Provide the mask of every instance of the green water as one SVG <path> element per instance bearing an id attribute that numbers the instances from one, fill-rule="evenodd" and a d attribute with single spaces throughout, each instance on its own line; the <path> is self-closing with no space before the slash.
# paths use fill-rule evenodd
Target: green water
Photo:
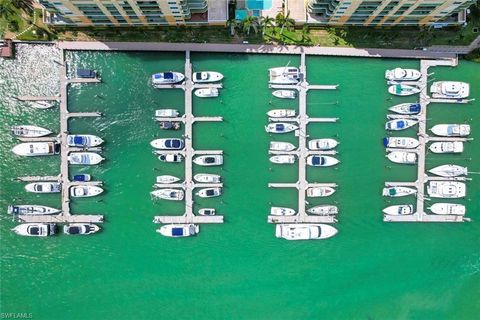
<path id="1" fill-rule="evenodd" d="M 387 107 L 410 99 L 390 98 L 383 77 L 384 70 L 399 65 L 419 68 L 419 61 L 307 57 L 308 80 L 313 84 L 341 84 L 338 91 L 308 92 L 309 116 L 340 117 L 340 122 L 333 124 L 309 124 L 309 137 L 333 137 L 341 141 L 338 158 L 343 162 L 335 168 L 308 168 L 308 181 L 335 182 L 340 186 L 335 195 L 323 202 L 339 204 L 338 236 L 326 241 L 292 242 L 274 238 L 274 226 L 266 223 L 270 205 L 296 207 L 296 190 L 268 189 L 268 182 L 292 182 L 297 180 L 296 166 L 278 166 L 268 162 L 267 149 L 270 140 L 296 141 L 293 134 L 280 137 L 266 135 L 263 127 L 267 122 L 266 111 L 274 107 L 297 107 L 298 102 L 273 99 L 267 85 L 267 68 L 275 66 L 300 63 L 297 56 L 192 54 L 194 70 L 217 70 L 225 75 L 224 88 L 217 99 L 194 99 L 194 114 L 224 116 L 223 123 L 200 123 L 194 125 L 194 149 L 224 149 L 225 165 L 221 168 L 208 168 L 200 171 L 221 174 L 225 181 L 224 195 L 219 198 L 197 200 L 195 210 L 201 207 L 214 207 L 226 217 L 223 225 L 202 225 L 198 237 L 170 240 L 157 234 L 152 219 L 155 214 L 183 214 L 183 204 L 151 200 L 149 194 L 157 174 L 183 175 L 183 165 L 161 163 L 152 155 L 149 143 L 153 138 L 181 136 L 181 132 L 161 132 L 152 118 L 155 109 L 172 107 L 183 110 L 183 93 L 179 90 L 155 90 L 149 84 L 149 75 L 160 70 L 183 70 L 183 55 L 170 53 L 74 53 L 67 55 L 71 65 L 98 69 L 102 77 L 101 85 L 73 85 L 68 92 L 71 111 L 101 111 L 105 116 L 98 119 L 76 119 L 71 122 L 71 132 L 97 134 L 106 140 L 104 155 L 107 159 L 101 166 L 75 169 L 71 173 L 84 172 L 104 181 L 106 192 L 99 197 L 72 201 L 73 213 L 104 213 L 106 221 L 100 234 L 86 238 L 61 236 L 33 239 L 16 236 L 9 231 L 15 224 L 5 213 L 6 206 L 14 201 L 59 206 L 59 196 L 37 196 L 25 193 L 22 184 L 10 180 L 16 176 L 30 174 L 57 174 L 59 158 L 18 159 L 9 152 L 15 141 L 2 126 L 29 121 L 58 130 L 58 112 L 30 110 L 8 97 L 25 91 L 25 82 L 29 80 L 34 92 L 54 88 L 36 80 L 6 76 L 0 87 L 2 131 L 1 146 L 1 312 L 30 312 L 35 319 L 140 319 L 144 318 L 243 319 L 473 319 L 480 310 L 478 295 L 480 291 L 480 176 L 468 183 L 466 205 L 472 224 L 389 224 L 382 222 L 381 208 L 394 203 L 414 202 L 414 197 L 387 201 L 379 195 L 384 181 L 410 181 L 415 179 L 416 168 L 389 163 L 381 143 Z M 466 165 L 473 171 L 480 171 L 480 104 L 476 102 L 468 105 L 430 105 L 429 124 L 469 121 L 475 140 L 468 143 L 462 156 L 427 155 L 428 167 L 450 162 Z M 457 68 L 434 68 L 435 79 L 467 81 L 471 83 L 472 97 L 480 98 L 480 66 L 462 61 Z M 415 136 L 413 128 L 405 133 Z M 312 206 L 322 202 L 310 200 Z"/>

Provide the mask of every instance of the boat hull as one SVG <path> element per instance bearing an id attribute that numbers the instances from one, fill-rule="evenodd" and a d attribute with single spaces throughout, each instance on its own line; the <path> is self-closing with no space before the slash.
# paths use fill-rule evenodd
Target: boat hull
<path id="1" fill-rule="evenodd" d="M 293 155 L 276 155 L 269 158 L 270 162 L 277 164 L 291 164 L 295 163 L 295 156 Z"/>
<path id="2" fill-rule="evenodd" d="M 417 160 L 417 154 L 413 152 L 412 152 L 393 151 L 388 154 L 387 157 L 389 160 L 395 163 L 404 164 L 408 164 L 412 165 L 416 164 Z"/>
<path id="3" fill-rule="evenodd" d="M 10 229 L 18 235 L 27 236 L 43 237 L 50 236 L 56 234 L 56 226 L 55 224 L 33 223 L 24 223 L 26 224 L 21 224 L 12 229 Z"/>
<path id="4" fill-rule="evenodd" d="M 466 210 L 465 206 L 460 204 L 444 203 L 435 203 L 431 207 L 427 208 L 434 214 L 443 215 L 455 215 L 464 216 L 466 212 Z"/>
<path id="5" fill-rule="evenodd" d="M 186 237 L 193 236 L 199 233 L 199 227 L 198 225 L 190 224 L 168 224 L 170 225 L 165 225 L 158 229 L 156 231 L 162 235 L 168 237 Z"/>
<path id="6" fill-rule="evenodd" d="M 211 71 L 204 71 L 202 72 L 197 72 L 193 73 L 192 78 L 193 82 L 196 83 L 211 83 L 221 81 L 224 77 L 222 73 Z"/>
<path id="7" fill-rule="evenodd" d="M 470 125 L 460 124 L 439 124 L 431 128 L 431 130 L 434 134 L 438 136 L 453 137 L 461 137 L 468 136 L 470 133 Z"/>
<path id="8" fill-rule="evenodd" d="M 330 187 L 311 187 L 306 190 L 307 197 L 327 197 L 331 195 L 336 191 L 334 188 Z"/>
<path id="9" fill-rule="evenodd" d="M 383 209 L 383 213 L 389 215 L 410 215 L 414 213 L 414 209 L 413 205 L 393 205 Z"/>
<path id="10" fill-rule="evenodd" d="M 449 153 L 462 153 L 464 149 L 463 146 L 463 142 L 453 141 L 455 142 L 436 142 L 432 143 L 429 147 L 429 150 L 434 153 L 440 153 L 444 154 Z"/>
<path id="11" fill-rule="evenodd" d="M 307 210 L 308 213 L 314 215 L 334 215 L 338 214 L 338 208 L 337 206 L 329 205 L 318 205 L 320 206 L 316 206 Z"/>
<path id="12" fill-rule="evenodd" d="M 296 97 L 296 92 L 293 90 L 277 90 L 272 92 L 272 95 L 278 98 L 283 99 L 295 99 Z"/>
<path id="13" fill-rule="evenodd" d="M 324 224 L 278 224 L 276 227 L 276 238 L 282 238 L 288 240 L 315 240 L 326 239 L 330 238 L 334 236 L 338 233 L 338 230 L 332 226 Z"/>
<path id="14" fill-rule="evenodd" d="M 74 165 L 97 165 L 101 163 L 104 159 L 103 157 L 96 153 L 92 152 L 72 152 L 68 157 L 69 164 Z"/>
<path id="15" fill-rule="evenodd" d="M 35 205 L 10 205 L 12 206 L 8 206 L 7 212 L 10 214 L 17 215 L 45 215 L 56 214 L 61 212 L 62 211 L 58 209 L 45 206 Z"/>
<path id="16" fill-rule="evenodd" d="M 392 148 L 410 149 L 414 149 L 418 147 L 419 145 L 419 140 L 413 138 L 407 137 L 387 137 L 383 139 L 383 143 L 385 147 Z"/>
<path id="17" fill-rule="evenodd" d="M 81 198 L 92 197 L 96 196 L 100 194 L 104 191 L 101 187 L 95 186 L 72 186 L 70 189 L 70 196 L 77 198 Z"/>
<path id="18" fill-rule="evenodd" d="M 25 186 L 25 190 L 28 192 L 37 193 L 60 193 L 61 191 L 61 183 L 53 182 L 33 182 L 35 183 L 30 183 Z"/>
<path id="19" fill-rule="evenodd" d="M 452 199 L 457 198 L 464 198 L 466 194 L 466 187 L 465 183 L 461 182 L 443 181 L 431 181 L 427 187 L 427 192 L 431 198 L 450 198 Z"/>
<path id="20" fill-rule="evenodd" d="M 270 214 L 270 215 L 275 216 L 292 216 L 296 214 L 295 210 L 291 208 L 281 207 L 271 207 Z"/>
<path id="21" fill-rule="evenodd" d="M 38 137 L 43 137 L 51 134 L 52 132 L 49 130 L 45 128 L 29 125 L 18 125 L 16 126 L 12 126 L 10 129 L 12 134 L 18 137 L 28 138 L 33 137 L 31 138 Z"/>
<path id="22" fill-rule="evenodd" d="M 176 201 L 180 201 L 184 199 L 184 191 L 179 189 L 161 189 L 150 192 L 152 196 L 156 198 L 167 200 Z"/>
<path id="23" fill-rule="evenodd" d="M 467 167 L 463 167 L 456 165 L 446 164 L 448 165 L 443 165 L 430 169 L 429 172 L 438 176 L 447 177 L 455 177 L 464 175 L 468 175 L 468 169 Z"/>

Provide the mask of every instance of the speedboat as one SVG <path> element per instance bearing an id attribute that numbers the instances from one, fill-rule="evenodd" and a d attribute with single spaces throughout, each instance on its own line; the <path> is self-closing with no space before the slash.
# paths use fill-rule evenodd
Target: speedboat
<path id="1" fill-rule="evenodd" d="M 446 203 L 436 203 L 434 204 L 428 208 L 432 213 L 440 215 L 465 215 L 466 211 L 466 210 L 465 206 L 460 204 Z"/>
<path id="2" fill-rule="evenodd" d="M 159 160 L 163 162 L 172 163 L 178 163 L 183 161 L 183 156 L 179 154 L 160 154 L 158 157 Z"/>
<path id="3" fill-rule="evenodd" d="M 204 198 L 216 197 L 221 195 L 222 193 L 222 188 L 216 187 L 212 188 L 205 188 L 201 189 L 197 192 L 196 193 L 197 196 Z"/>
<path id="4" fill-rule="evenodd" d="M 70 189 L 70 196 L 75 197 L 91 197 L 96 196 L 100 194 L 104 191 L 101 187 L 95 186 L 72 186 Z"/>
<path id="5" fill-rule="evenodd" d="M 395 119 L 387 122 L 385 126 L 385 130 L 396 131 L 404 130 L 413 126 L 417 124 L 419 122 L 418 121 L 407 119 Z"/>
<path id="6" fill-rule="evenodd" d="M 56 224 L 50 223 L 24 223 L 26 224 L 21 224 L 12 229 L 10 229 L 14 232 L 19 235 L 26 236 L 31 236 L 44 237 L 48 236 L 53 235 L 56 233 Z"/>
<path id="7" fill-rule="evenodd" d="M 37 109 L 48 109 L 53 107 L 53 103 L 45 101 L 33 101 L 29 102 L 30 107 Z"/>
<path id="8" fill-rule="evenodd" d="M 69 146 L 76 147 L 95 147 L 101 145 L 104 141 L 100 137 L 93 135 L 67 135 L 67 143 Z"/>
<path id="9" fill-rule="evenodd" d="M 290 132 L 298 129 L 298 126 L 295 125 L 290 123 L 276 122 L 275 123 L 271 123 L 266 126 L 265 127 L 266 132 L 271 133 L 288 133 Z"/>
<path id="10" fill-rule="evenodd" d="M 56 214 L 61 212 L 62 211 L 58 209 L 45 206 L 37 205 L 10 205 L 7 210 L 8 214 L 17 215 L 43 215 Z"/>
<path id="11" fill-rule="evenodd" d="M 427 187 L 427 191 L 430 197 L 435 198 L 461 198 L 465 197 L 466 193 L 466 187 L 465 183 L 461 182 L 449 181 L 430 181 Z"/>
<path id="12" fill-rule="evenodd" d="M 199 209 L 198 214 L 201 215 L 208 216 L 212 216 L 216 214 L 216 210 L 213 208 L 201 208 L 203 209 Z"/>
<path id="13" fill-rule="evenodd" d="M 382 196 L 393 197 L 399 197 L 411 195 L 417 193 L 417 189 L 411 188 L 398 186 L 396 187 L 389 187 L 383 188 L 382 195 Z"/>
<path id="14" fill-rule="evenodd" d="M 277 216 L 292 216 L 296 214 L 295 210 L 291 208 L 281 207 L 272 207 L 271 206 L 270 215 Z"/>
<path id="15" fill-rule="evenodd" d="M 150 193 L 153 197 L 162 199 L 167 200 L 179 201 L 183 200 L 184 196 L 184 191 L 180 189 L 170 189 L 166 188 L 168 189 L 162 189 L 156 190 Z"/>
<path id="16" fill-rule="evenodd" d="M 420 88 L 416 87 L 417 86 L 412 86 L 401 84 L 394 84 L 396 85 L 392 85 L 388 88 L 388 92 L 391 94 L 399 96 L 407 96 L 417 94 L 420 92 Z"/>
<path id="17" fill-rule="evenodd" d="M 283 238 L 287 240 L 305 240 L 322 239 L 326 239 L 334 236 L 338 233 L 337 229 L 330 225 L 324 224 L 278 224 L 276 227 L 276 238 Z"/>
<path id="18" fill-rule="evenodd" d="M 35 137 L 41 137 L 46 136 L 52 133 L 51 131 L 45 128 L 40 127 L 31 125 L 17 125 L 10 127 L 10 129 L 12 134 L 18 137 L 30 138 Z"/>
<path id="19" fill-rule="evenodd" d="M 166 150 L 180 150 L 184 148 L 184 141 L 181 139 L 174 138 L 166 139 L 162 139 L 164 138 L 160 139 L 157 139 L 150 142 L 151 146 L 157 149 Z"/>
<path id="20" fill-rule="evenodd" d="M 277 164 L 291 164 L 295 163 L 295 156 L 293 155 L 274 155 L 269 158 L 270 162 Z"/>
<path id="21" fill-rule="evenodd" d="M 220 183 L 221 181 L 221 177 L 220 175 L 212 174 L 197 174 L 193 176 L 194 180 L 199 183 Z"/>
<path id="22" fill-rule="evenodd" d="M 273 96 L 283 99 L 295 99 L 296 97 L 296 91 L 292 90 L 276 90 L 272 92 Z"/>
<path id="23" fill-rule="evenodd" d="M 414 213 L 414 209 L 413 205 L 394 205 L 383 209 L 383 212 L 388 215 L 409 215 Z"/>
<path id="24" fill-rule="evenodd" d="M 311 188 L 307 188 L 307 197 L 326 197 L 331 195 L 336 191 L 334 188 L 330 187 L 309 187 Z"/>
<path id="25" fill-rule="evenodd" d="M 69 154 L 68 158 L 69 164 L 76 165 L 96 165 L 103 161 L 104 159 L 103 157 L 96 153 L 92 152 L 73 152 Z"/>
<path id="26" fill-rule="evenodd" d="M 421 105 L 418 103 L 403 103 L 390 107 L 389 110 L 396 113 L 406 115 L 412 115 L 420 113 L 421 109 Z"/>
<path id="27" fill-rule="evenodd" d="M 201 155 L 203 156 L 198 156 L 192 160 L 195 164 L 203 166 L 213 166 L 222 165 L 223 163 L 223 155 Z"/>
<path id="28" fill-rule="evenodd" d="M 167 224 L 169 225 L 164 225 L 160 228 L 156 230 L 159 233 L 164 236 L 169 237 L 184 237 L 193 236 L 199 233 L 199 226 L 194 224 Z"/>
<path id="29" fill-rule="evenodd" d="M 162 118 L 166 117 L 164 118 L 178 117 L 179 115 L 179 114 L 178 110 L 174 109 L 157 109 L 155 113 L 155 117 Z"/>
<path id="30" fill-rule="evenodd" d="M 193 82 L 198 83 L 208 83 L 217 82 L 222 80 L 224 76 L 221 73 L 212 71 L 204 71 L 202 72 L 197 72 L 193 73 L 193 79 L 192 77 Z"/>
<path id="31" fill-rule="evenodd" d="M 430 169 L 429 172 L 438 176 L 447 177 L 455 177 L 464 175 L 468 175 L 468 171 L 467 167 L 457 166 L 459 165 L 445 164 L 447 165 L 443 165 Z"/>
<path id="32" fill-rule="evenodd" d="M 406 164 L 416 164 L 417 160 L 417 154 L 413 152 L 393 151 L 386 156 L 389 160 L 395 163 Z"/>
<path id="33" fill-rule="evenodd" d="M 463 142 L 455 141 L 453 141 L 448 142 L 436 142 L 432 143 L 429 147 L 429 150 L 434 153 L 459 153 L 463 152 L 464 147 L 463 146 Z"/>
<path id="34" fill-rule="evenodd" d="M 291 117 L 295 117 L 296 113 L 297 112 L 293 109 L 274 109 L 267 112 L 267 115 L 272 118 L 280 118 Z"/>
<path id="35" fill-rule="evenodd" d="M 338 145 L 338 141 L 334 139 L 326 138 L 322 139 L 318 139 L 310 140 L 308 143 L 308 149 L 311 150 L 319 150 L 323 151 L 326 150 L 330 150 L 334 148 Z"/>
<path id="36" fill-rule="evenodd" d="M 89 174 L 78 174 L 73 176 L 73 180 L 71 181 L 86 182 L 87 182 L 91 180 L 91 175 Z"/>
<path id="37" fill-rule="evenodd" d="M 161 175 L 156 177 L 156 183 L 161 184 L 169 184 L 174 183 L 180 180 L 180 178 L 170 175 Z"/>
<path id="38" fill-rule="evenodd" d="M 314 166 L 319 166 L 324 167 L 333 166 L 339 163 L 340 161 L 336 158 L 329 156 L 311 155 L 307 157 L 306 161 L 307 165 Z"/>
<path id="39" fill-rule="evenodd" d="M 216 88 L 201 88 L 203 89 L 198 89 L 194 91 L 194 93 L 197 97 L 206 98 L 218 97 L 219 95 L 219 90 Z"/>
<path id="40" fill-rule="evenodd" d="M 165 121 L 161 121 L 159 124 L 160 129 L 163 130 L 179 130 L 181 127 L 181 123 L 179 122 Z"/>
<path id="41" fill-rule="evenodd" d="M 386 70 L 385 74 L 385 78 L 390 81 L 415 81 L 421 78 L 421 72 L 417 70 L 413 69 L 396 68 L 391 70 Z"/>
<path id="42" fill-rule="evenodd" d="M 29 156 L 27 157 L 36 156 L 42 156 L 59 154 L 60 150 L 60 144 L 52 142 L 28 142 L 26 143 L 22 143 L 18 144 L 12 148 L 12 152 L 17 155 L 22 156 Z"/>
<path id="43" fill-rule="evenodd" d="M 467 98 L 469 95 L 469 84 L 464 82 L 450 81 L 438 81 L 440 82 L 435 82 L 431 85 L 430 90 L 433 98 L 459 99 Z"/>
<path id="44" fill-rule="evenodd" d="M 408 137 L 386 137 L 384 138 L 383 139 L 383 143 L 385 147 L 392 148 L 413 149 L 418 147 L 419 146 L 419 142 L 417 139 Z"/>
<path id="45" fill-rule="evenodd" d="M 431 130 L 434 134 L 438 136 L 455 137 L 459 137 L 468 136 L 470 133 L 470 125 L 464 124 L 440 124 L 432 127 Z"/>
<path id="46" fill-rule="evenodd" d="M 154 85 L 175 84 L 183 81 L 185 77 L 182 73 L 169 71 L 171 72 L 165 72 L 157 73 L 152 75 L 152 81 L 153 85 Z"/>
<path id="47" fill-rule="evenodd" d="M 286 66 L 284 67 L 269 68 L 269 83 L 272 84 L 297 84 L 300 80 L 300 73 L 299 68 Z"/>
<path id="48" fill-rule="evenodd" d="M 307 210 L 308 213 L 315 215 L 334 215 L 338 214 L 338 207 L 333 205 L 318 205 Z"/>
<path id="49" fill-rule="evenodd" d="M 25 184 L 25 189 L 27 192 L 38 193 L 60 193 L 61 191 L 61 183 L 55 182 L 33 182 L 35 183 L 30 183 L 26 185 Z"/>
<path id="50" fill-rule="evenodd" d="M 63 228 L 63 233 L 69 235 L 87 235 L 95 233 L 99 231 L 100 227 L 94 224 L 88 223 L 70 223 L 72 224 L 65 225 Z"/>
<path id="51" fill-rule="evenodd" d="M 287 142 L 271 141 L 270 144 L 270 150 L 273 151 L 291 151 L 295 149 L 296 147 L 291 143 Z"/>

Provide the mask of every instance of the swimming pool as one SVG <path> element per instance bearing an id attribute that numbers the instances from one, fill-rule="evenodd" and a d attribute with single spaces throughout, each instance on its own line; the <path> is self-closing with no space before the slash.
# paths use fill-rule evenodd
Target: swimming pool
<path id="1" fill-rule="evenodd" d="M 253 10 L 267 10 L 271 9 L 272 5 L 272 0 L 247 0 L 247 5 L 248 9 Z"/>

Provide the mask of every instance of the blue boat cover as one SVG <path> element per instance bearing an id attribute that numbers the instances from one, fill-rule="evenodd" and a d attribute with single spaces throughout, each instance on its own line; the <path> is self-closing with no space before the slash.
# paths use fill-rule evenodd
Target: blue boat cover
<path id="1" fill-rule="evenodd" d="M 85 181 L 86 179 L 85 180 L 86 176 L 84 174 L 80 174 L 78 175 L 74 175 L 73 180 L 76 181 Z"/>
<path id="2" fill-rule="evenodd" d="M 78 145 L 82 145 L 84 144 L 84 140 L 82 136 L 74 136 L 74 144 Z"/>
<path id="3" fill-rule="evenodd" d="M 397 123 L 397 127 L 400 128 L 400 129 L 405 127 L 405 122 L 401 120 L 400 120 L 395 123 Z"/>
<path id="4" fill-rule="evenodd" d="M 419 113 L 421 109 L 421 108 L 420 104 L 412 104 L 409 109 L 411 113 L 412 112 Z"/>
<path id="5" fill-rule="evenodd" d="M 183 228 L 172 228 L 172 236 L 182 236 L 183 234 Z"/>
<path id="6" fill-rule="evenodd" d="M 383 139 L 383 143 L 385 147 L 388 147 L 389 140 L 390 139 L 386 137 L 384 138 Z"/>
<path id="7" fill-rule="evenodd" d="M 447 129 L 447 131 L 448 135 L 452 135 L 454 132 L 453 131 L 453 127 L 452 126 L 448 126 Z"/>
<path id="8" fill-rule="evenodd" d="M 324 164 L 325 161 L 324 161 L 323 157 L 317 156 L 313 156 L 312 159 L 312 164 L 315 165 L 319 165 Z"/>
<path id="9" fill-rule="evenodd" d="M 276 124 L 276 130 L 279 131 L 284 131 L 285 127 L 283 124 Z"/>
<path id="10" fill-rule="evenodd" d="M 157 73 L 158 74 L 154 74 L 154 78 L 157 79 L 161 79 L 162 77 L 162 75 Z"/>
<path id="11" fill-rule="evenodd" d="M 173 79 L 174 77 L 173 73 L 171 72 L 165 72 L 164 75 L 164 79 Z"/>

